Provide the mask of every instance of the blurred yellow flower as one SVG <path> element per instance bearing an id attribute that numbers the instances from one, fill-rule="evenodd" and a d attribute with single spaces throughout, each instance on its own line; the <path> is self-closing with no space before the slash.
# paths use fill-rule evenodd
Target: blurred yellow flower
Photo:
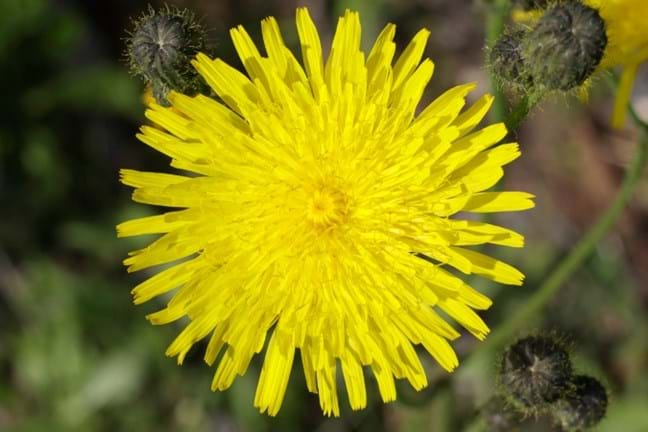
<path id="1" fill-rule="evenodd" d="M 266 55 L 262 56 L 242 26 L 230 31 L 247 76 L 222 61 L 199 54 L 193 64 L 223 102 L 201 95 L 194 97 L 170 93 L 171 109 L 151 104 L 145 115 L 167 132 L 143 125 L 138 139 L 172 158 L 171 166 L 197 174 L 193 176 L 121 170 L 122 182 L 135 188 L 134 201 L 180 209 L 163 214 L 120 223 L 118 235 L 164 234 L 149 246 L 134 252 L 124 261 L 130 272 L 180 260 L 133 289 L 136 305 L 176 289 L 165 308 L 147 317 L 155 325 L 188 318 L 188 324 L 166 351 L 181 363 L 192 345 L 210 335 L 204 360 L 210 365 L 219 360 L 211 388 L 222 391 L 246 371 L 253 356 L 267 346 L 254 403 L 263 413 L 278 414 L 298 348 L 308 389 L 318 394 L 323 413 L 339 415 L 336 369 L 340 368 L 352 409 L 362 409 L 367 403 L 364 366 L 373 372 L 384 402 L 396 399 L 395 378 L 406 378 L 416 390 L 427 386 L 427 377 L 414 346 L 421 345 L 448 372 L 459 364 L 449 341 L 460 335 L 436 311 L 441 310 L 482 340 L 489 329 L 474 311 L 490 307 L 491 301 L 461 280 L 452 270 L 483 276 L 504 284 L 521 285 L 524 276 L 511 266 L 465 247 L 487 243 L 522 248 L 524 237 L 508 229 L 462 217 L 463 212 L 485 213 L 523 210 L 533 207 L 532 195 L 521 192 L 485 192 L 503 177 L 503 166 L 520 156 L 517 143 L 496 145 L 508 133 L 503 123 L 473 131 L 489 109 L 493 97 L 486 95 L 462 113 L 466 96 L 476 85 L 461 85 L 447 91 L 417 115 L 415 111 L 435 66 L 422 58 L 429 32 L 421 29 L 393 66 L 395 25 L 386 25 L 367 58 L 360 49 L 361 29 L 358 13 L 348 11 L 339 20 L 328 59 L 324 61 L 319 35 L 306 9 L 297 9 L 297 27 L 305 69 L 285 45 L 274 17 L 262 21 L 262 32 Z"/>
<path id="2" fill-rule="evenodd" d="M 605 69 L 620 66 L 624 68 L 615 103 L 613 118 L 613 126 L 621 127 L 624 120 L 633 85 L 639 65 L 648 58 L 648 29 L 646 25 L 648 18 L 648 1 L 644 0 L 584 0 L 587 5 L 599 9 L 600 13 L 606 24 L 606 29 L 608 37 L 608 44 L 605 55 L 601 63 L 601 68 Z"/>

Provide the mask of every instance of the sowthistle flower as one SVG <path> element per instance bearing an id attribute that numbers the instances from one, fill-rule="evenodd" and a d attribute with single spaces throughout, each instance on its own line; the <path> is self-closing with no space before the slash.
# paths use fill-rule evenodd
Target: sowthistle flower
<path id="1" fill-rule="evenodd" d="M 646 20 L 648 16 L 648 2 L 641 0 L 585 0 L 586 4 L 599 9 L 601 15 L 605 22 L 609 41 L 601 66 L 602 70 L 620 66 L 623 70 L 622 75 L 615 102 L 612 122 L 615 127 L 622 127 L 639 65 L 648 60 L 648 31 L 646 31 Z"/>
<path id="2" fill-rule="evenodd" d="M 479 275 L 504 284 L 521 285 L 524 275 L 514 267 L 469 248 L 483 243 L 522 248 L 523 236 L 509 229 L 461 216 L 465 213 L 487 213 L 525 210 L 534 206 L 530 193 L 486 191 L 503 177 L 503 166 L 521 156 L 517 143 L 498 144 L 508 133 L 503 123 L 475 130 L 493 102 L 488 94 L 464 111 L 465 97 L 476 85 L 467 83 L 450 89 L 417 114 L 417 108 L 435 65 L 423 56 L 429 31 L 420 30 L 395 63 L 395 25 L 387 24 L 366 58 L 360 47 L 361 26 L 358 13 L 348 11 L 339 20 L 328 59 L 324 59 L 318 32 L 306 9 L 297 9 L 297 26 L 304 68 L 286 46 L 274 17 L 262 20 L 263 56 L 241 25 L 230 32 L 247 75 L 221 61 L 199 53 L 192 64 L 223 102 L 199 94 L 192 97 L 173 91 L 167 96 L 172 108 L 151 104 L 145 115 L 164 130 L 143 125 L 138 139 L 172 158 L 171 166 L 194 175 L 121 170 L 122 183 L 134 187 L 134 201 L 178 209 L 167 213 L 120 223 L 118 236 L 162 234 L 152 245 L 132 253 L 124 262 L 132 272 L 166 263 L 176 263 L 133 289 L 136 304 L 173 292 L 166 308 L 147 317 L 154 324 L 167 324 L 187 317 L 188 323 L 166 352 L 182 363 L 194 343 L 209 338 L 204 359 L 210 365 L 218 363 L 211 389 L 226 390 L 237 376 L 245 373 L 253 356 L 266 349 L 254 403 L 263 413 L 278 414 L 298 350 L 309 390 L 318 394 L 323 413 L 339 415 L 337 376 L 340 370 L 352 409 L 366 407 L 365 368 L 372 371 L 384 402 L 396 399 L 395 378 L 406 379 L 416 390 L 427 386 L 427 377 L 415 348 L 420 345 L 448 372 L 456 368 L 459 361 L 449 342 L 460 335 L 437 311 L 441 310 L 481 340 L 490 330 L 475 311 L 489 308 L 491 300 L 468 285 L 454 272 Z"/>

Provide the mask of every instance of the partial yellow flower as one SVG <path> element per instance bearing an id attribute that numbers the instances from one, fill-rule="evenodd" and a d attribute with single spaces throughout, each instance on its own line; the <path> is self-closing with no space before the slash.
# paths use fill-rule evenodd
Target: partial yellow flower
<path id="1" fill-rule="evenodd" d="M 634 81 L 636 77 L 638 66 L 648 58 L 648 29 L 647 25 L 648 15 L 648 1 L 644 0 L 584 0 L 587 5 L 599 9 L 601 16 L 605 20 L 608 39 L 608 45 L 600 67 L 604 69 L 620 66 L 624 67 L 614 107 L 613 122 L 614 127 L 621 127 L 623 124 Z"/>
<path id="2" fill-rule="evenodd" d="M 134 201 L 179 209 L 119 224 L 118 235 L 164 234 L 149 246 L 134 252 L 124 261 L 130 272 L 171 262 L 175 263 L 133 289 L 136 305 L 173 291 L 167 307 L 147 317 L 153 324 L 165 324 L 187 317 L 188 324 L 166 351 L 181 363 L 194 344 L 209 336 L 204 361 L 218 364 L 211 389 L 226 390 L 237 376 L 245 373 L 253 356 L 267 347 L 254 403 L 263 412 L 278 414 L 298 349 L 308 389 L 318 394 L 323 413 L 339 416 L 337 372 L 340 368 L 352 410 L 366 407 L 365 369 L 372 371 L 384 402 L 396 399 L 395 378 L 408 380 L 415 389 L 425 388 L 428 379 L 415 348 L 421 346 L 448 372 L 457 367 L 459 361 L 449 342 L 460 334 L 436 312 L 441 310 L 481 340 L 489 329 L 474 310 L 488 309 L 492 302 L 458 277 L 455 272 L 480 275 L 504 284 L 522 285 L 523 274 L 511 266 L 468 248 L 485 243 L 522 248 L 524 237 L 508 229 L 469 218 L 464 214 L 526 210 L 533 207 L 532 195 L 521 192 L 485 192 L 503 177 L 503 167 L 521 155 L 517 143 L 495 145 L 508 134 L 502 123 L 474 131 L 493 101 L 488 94 L 462 113 L 466 96 L 476 85 L 466 84 L 450 89 L 417 114 L 417 106 L 434 70 L 433 62 L 422 58 L 429 32 L 421 29 L 394 64 L 394 24 L 386 25 L 367 58 L 360 49 L 361 29 L 358 13 L 348 12 L 339 20 L 328 59 L 324 61 L 319 35 L 306 9 L 297 9 L 297 28 L 305 68 L 286 47 L 274 17 L 261 21 L 265 55 L 261 54 L 242 26 L 230 31 L 247 76 L 222 61 L 199 54 L 193 64 L 221 100 L 170 93 L 171 109 L 152 104 L 145 115 L 167 132 L 143 125 L 138 139 L 172 158 L 171 166 L 196 175 L 121 170 L 122 182 L 135 188 Z"/>

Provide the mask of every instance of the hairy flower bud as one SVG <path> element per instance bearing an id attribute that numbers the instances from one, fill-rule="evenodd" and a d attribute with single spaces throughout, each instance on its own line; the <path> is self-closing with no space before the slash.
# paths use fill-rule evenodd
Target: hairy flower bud
<path id="1" fill-rule="evenodd" d="M 598 11 L 575 0 L 569 0 L 556 3 L 548 9 L 524 39 L 522 47 L 522 54 L 526 64 L 526 69 L 536 87 L 540 86 L 550 90 L 569 90 L 581 85 L 593 73 L 603 56 L 607 43 L 605 24 Z"/>
<path id="2" fill-rule="evenodd" d="M 531 81 L 529 75 L 525 73 L 524 62 L 522 55 L 522 42 L 525 35 L 525 31 L 520 29 L 503 34 L 490 51 L 489 56 L 489 61 L 495 75 L 501 80 L 510 85 L 526 87 L 531 85 Z"/>
<path id="3" fill-rule="evenodd" d="M 604 387 L 599 381 L 592 377 L 583 375 L 579 375 L 572 378 L 572 391 L 557 403 L 554 411 L 554 415 L 564 430 L 571 431 L 581 430 L 585 428 L 589 428 L 597 424 L 604 416 L 606 412 L 608 402 L 607 393 Z"/>
<path id="4" fill-rule="evenodd" d="M 548 6 L 551 0 L 514 0 L 514 4 L 527 11 L 531 10 L 542 9 Z"/>
<path id="5" fill-rule="evenodd" d="M 504 354 L 501 364 L 500 377 L 504 392 L 516 403 L 524 407 L 530 407 L 541 406 L 558 400 L 568 389 L 572 373 L 572 368 L 568 353 L 559 343 L 548 337 L 531 336 L 522 339 L 510 346 Z"/>
<path id="6" fill-rule="evenodd" d="M 134 22 L 134 28 L 127 39 L 127 58 L 133 73 L 141 77 L 152 86 L 154 96 L 159 104 L 168 106 L 166 98 L 169 91 L 173 90 L 187 94 L 194 94 L 204 89 L 204 83 L 190 63 L 198 52 L 206 51 L 206 31 L 196 21 L 193 14 L 187 10 L 181 10 L 168 6 L 158 12 L 150 6 L 147 13 Z"/>

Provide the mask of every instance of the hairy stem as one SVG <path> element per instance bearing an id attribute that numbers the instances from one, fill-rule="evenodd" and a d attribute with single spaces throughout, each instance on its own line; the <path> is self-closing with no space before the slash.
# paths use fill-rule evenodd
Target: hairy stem
<path id="1" fill-rule="evenodd" d="M 494 0 L 488 11 L 486 26 L 486 42 L 488 47 L 494 46 L 503 31 L 506 20 L 510 12 L 510 4 L 508 0 Z M 490 85 L 495 99 L 491 110 L 491 114 L 493 122 L 504 122 L 507 116 L 508 108 L 506 99 L 496 78 L 491 71 L 490 78 Z"/>
<path id="2" fill-rule="evenodd" d="M 521 124 L 526 118 L 529 113 L 534 106 L 540 101 L 541 97 L 536 95 L 532 95 L 530 96 L 524 96 L 514 108 L 508 116 L 505 121 L 506 126 L 509 133 L 515 133 Z"/>

